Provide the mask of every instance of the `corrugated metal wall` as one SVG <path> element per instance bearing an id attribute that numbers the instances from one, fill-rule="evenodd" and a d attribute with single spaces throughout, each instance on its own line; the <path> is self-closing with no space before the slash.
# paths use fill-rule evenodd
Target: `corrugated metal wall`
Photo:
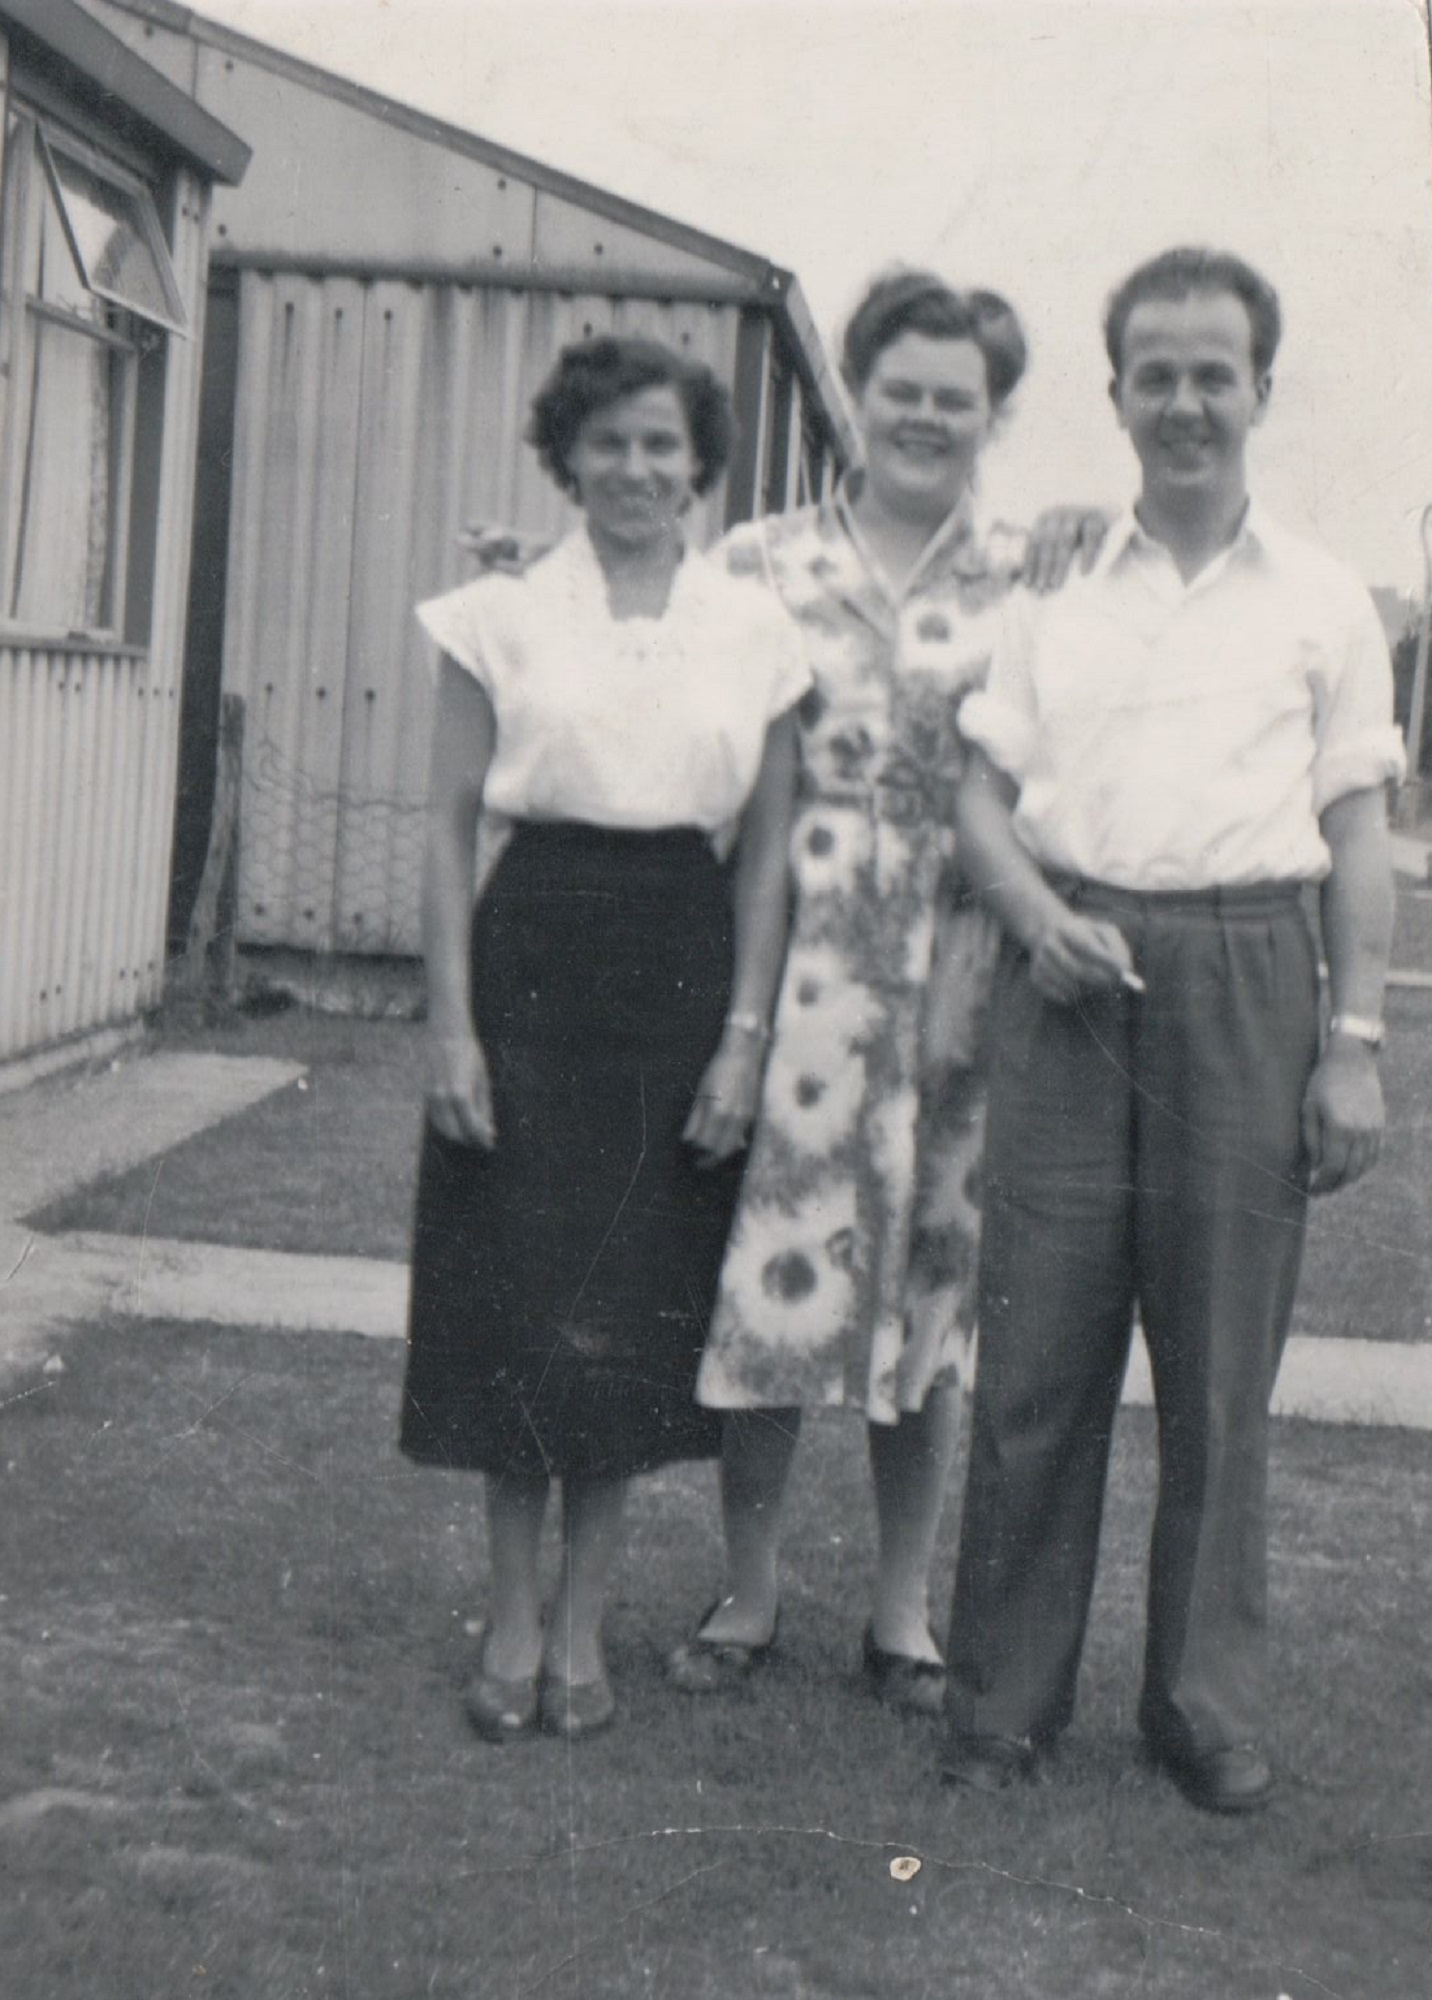
<path id="1" fill-rule="evenodd" d="M 359 952 L 416 953 L 419 945 L 419 896 L 431 707 L 430 652 L 411 615 L 414 601 L 465 576 L 458 533 L 477 519 L 555 534 L 572 513 L 520 439 L 528 404 L 561 345 L 593 331 L 643 332 L 706 361 L 728 382 L 734 375 L 740 306 L 246 270 L 242 272 L 224 683 L 247 702 L 239 900 L 240 942 Z M 694 532 L 704 541 L 720 530 L 720 494 L 703 502 Z"/>
<path id="2" fill-rule="evenodd" d="M 163 954 L 148 922 L 142 855 L 151 845 L 151 799 L 163 796 L 162 764 L 170 747 L 172 702 L 152 686 L 144 656 L 38 647 L 0 649 L 0 841 L 5 857 L 5 891 L 0 900 L 0 1058 L 53 1042 L 81 1030 L 136 1014 L 153 993 Z"/>
<path id="3" fill-rule="evenodd" d="M 113 1021 L 131 1019 L 160 998 L 176 765 L 177 729 L 204 291 L 203 265 L 208 192 L 197 177 L 178 175 L 171 252 L 191 320 L 189 338 L 168 341 L 151 635 L 144 649 L 92 649 L 80 642 L 31 640 L 0 643 L 0 1060 Z"/>

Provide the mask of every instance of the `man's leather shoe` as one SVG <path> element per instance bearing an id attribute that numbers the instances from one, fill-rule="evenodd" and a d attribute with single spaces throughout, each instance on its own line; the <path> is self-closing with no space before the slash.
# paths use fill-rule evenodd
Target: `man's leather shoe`
<path id="1" fill-rule="evenodd" d="M 1254 1745 L 1236 1745 L 1202 1753 L 1156 1754 L 1186 1799 L 1201 1810 L 1226 1814 L 1247 1814 L 1263 1809 L 1275 1789 L 1274 1775 L 1266 1760 Z"/>
<path id="2" fill-rule="evenodd" d="M 1033 1778 L 1037 1763 L 1037 1750 L 1029 1740 L 990 1735 L 955 1736 L 948 1745 L 941 1767 L 941 1782 L 952 1785 L 962 1785 L 988 1793 L 1001 1792 L 1017 1782 Z"/>

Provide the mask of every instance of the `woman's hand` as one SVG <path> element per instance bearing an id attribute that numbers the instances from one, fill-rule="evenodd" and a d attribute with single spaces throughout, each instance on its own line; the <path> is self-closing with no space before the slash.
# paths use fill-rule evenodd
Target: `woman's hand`
<path id="1" fill-rule="evenodd" d="M 1036 520 L 1031 529 L 1022 567 L 1023 582 L 1037 594 L 1048 594 L 1062 589 L 1077 558 L 1084 573 L 1093 567 L 1113 517 L 1100 509 L 1065 506 L 1046 509 Z"/>
<path id="2" fill-rule="evenodd" d="M 764 1044 L 758 1035 L 728 1030 L 702 1078 L 690 1116 L 683 1131 L 683 1139 L 697 1151 L 704 1166 L 715 1167 L 737 1154 L 747 1143 L 759 1100 Z"/>
<path id="3" fill-rule="evenodd" d="M 427 1116 L 436 1131 L 448 1141 L 492 1149 L 496 1142 L 490 1083 L 483 1051 L 474 1032 L 464 1035 L 431 1037 L 428 1046 L 428 1086 L 425 1099 Z"/>

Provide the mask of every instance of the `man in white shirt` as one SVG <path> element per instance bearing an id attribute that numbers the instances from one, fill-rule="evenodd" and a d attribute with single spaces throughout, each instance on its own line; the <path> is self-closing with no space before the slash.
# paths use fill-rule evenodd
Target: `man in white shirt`
<path id="1" fill-rule="evenodd" d="M 1177 249 L 1138 269 L 1112 296 L 1105 321 L 1114 407 L 1143 471 L 1139 501 L 1111 530 L 1094 569 L 1053 598 L 1021 600 L 1008 621 L 986 690 L 965 702 L 960 723 L 975 748 L 959 806 L 964 863 L 1008 932 L 996 1004 L 971 1460 L 949 1650 L 945 1778 L 993 1790 L 1029 1772 L 1070 1719 L 1094 1569 L 1111 1432 L 1137 1306 L 1151 1356 L 1161 1447 L 1140 1725 L 1147 1746 L 1192 1802 L 1214 1811 L 1255 1811 L 1274 1786 L 1261 1744 L 1266 1616 L 1266 1476 L 1269 1403 L 1296 1287 L 1307 1195 L 1351 1184 L 1375 1161 L 1384 1117 L 1376 1061 L 1393 907 L 1384 789 L 1402 770 L 1386 646 L 1366 589 L 1334 559 L 1271 522 L 1247 497 L 1245 447 L 1267 407 L 1280 324 L 1276 293 L 1240 259 Z M 1317 961 L 1301 892 L 1318 883 L 1332 1014 L 1320 1032 Z"/>

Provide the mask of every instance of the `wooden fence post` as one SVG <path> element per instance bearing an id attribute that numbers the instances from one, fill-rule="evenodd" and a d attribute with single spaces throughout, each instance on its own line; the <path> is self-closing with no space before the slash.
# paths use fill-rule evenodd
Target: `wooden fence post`
<path id="1" fill-rule="evenodd" d="M 231 1002 L 235 993 L 237 904 L 245 718 L 245 702 L 239 695 L 222 695 L 214 804 L 204 867 L 188 931 L 180 981 L 181 988 L 190 998 L 209 996 Z"/>

